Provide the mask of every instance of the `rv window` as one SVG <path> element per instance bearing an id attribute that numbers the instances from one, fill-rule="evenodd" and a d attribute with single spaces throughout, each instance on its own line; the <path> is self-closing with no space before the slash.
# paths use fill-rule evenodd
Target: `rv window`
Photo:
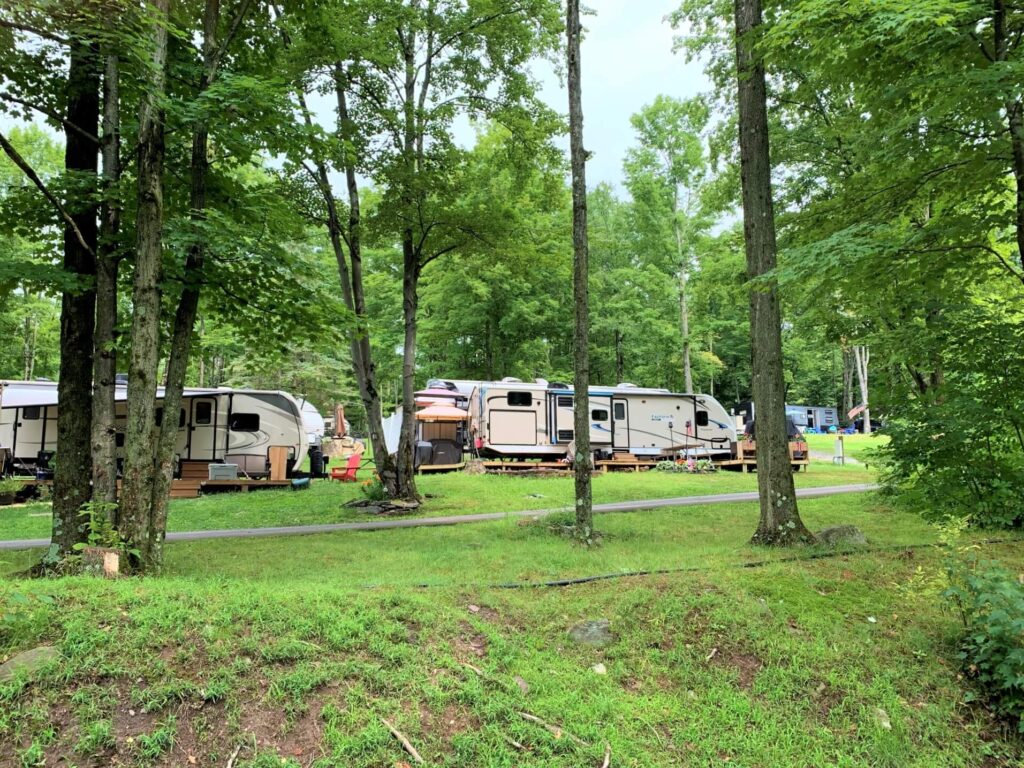
<path id="1" fill-rule="evenodd" d="M 557 407 L 562 408 L 573 408 L 573 396 L 559 396 L 557 399 Z"/>
<path id="2" fill-rule="evenodd" d="M 183 407 L 179 412 L 179 423 L 178 425 L 179 429 L 184 428 L 186 421 L 186 413 Z"/>
<path id="3" fill-rule="evenodd" d="M 570 441 L 574 438 L 574 434 L 573 430 L 557 430 L 557 439 L 560 441 Z"/>
<path id="4" fill-rule="evenodd" d="M 626 420 L 626 408 L 625 403 L 614 403 L 614 416 L 616 420 Z"/>
<path id="5" fill-rule="evenodd" d="M 591 411 L 591 417 L 593 421 L 601 422 L 609 420 L 609 412 L 604 409 L 595 409 Z"/>
<path id="6" fill-rule="evenodd" d="M 41 415 L 41 410 L 40 406 L 27 406 L 22 408 L 22 420 L 39 420 Z"/>
<path id="7" fill-rule="evenodd" d="M 696 414 L 696 424 L 701 427 L 709 425 L 709 415 L 707 411 L 698 410 Z"/>
<path id="8" fill-rule="evenodd" d="M 252 432 L 256 432 L 260 430 L 260 418 L 259 414 L 245 413 L 233 413 L 230 418 L 229 425 L 229 429 L 233 431 Z"/>
<path id="9" fill-rule="evenodd" d="M 209 425 L 212 421 L 212 403 L 208 401 L 197 401 L 195 404 L 195 425 Z"/>
<path id="10" fill-rule="evenodd" d="M 123 448 L 125 444 L 125 434 L 122 432 L 117 432 L 115 435 L 115 446 L 118 448 Z"/>
<path id="11" fill-rule="evenodd" d="M 161 426 L 162 424 L 163 408 L 157 408 L 155 412 L 155 426 Z"/>
<path id="12" fill-rule="evenodd" d="M 507 402 L 508 406 L 521 407 L 528 407 L 532 406 L 532 394 L 529 392 L 509 392 L 507 395 Z"/>

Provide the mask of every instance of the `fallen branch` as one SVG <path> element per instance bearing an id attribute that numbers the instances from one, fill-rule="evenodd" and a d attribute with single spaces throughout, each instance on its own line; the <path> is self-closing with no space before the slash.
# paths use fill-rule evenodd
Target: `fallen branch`
<path id="1" fill-rule="evenodd" d="M 509 744 L 515 748 L 521 751 L 526 751 L 526 747 L 522 744 L 507 736 L 503 735 L 503 739 Z"/>
<path id="2" fill-rule="evenodd" d="M 718 654 L 718 650 L 717 646 L 706 656 L 705 662 L 709 662 Z"/>
<path id="3" fill-rule="evenodd" d="M 487 677 L 483 671 L 479 668 L 467 662 L 460 662 L 462 666 L 466 667 L 475 673 L 479 676 L 485 678 Z"/>
<path id="4" fill-rule="evenodd" d="M 386 726 L 391 733 L 402 745 L 405 750 L 419 765 L 425 762 L 418 752 L 404 735 L 399 731 L 386 719 L 380 718 L 382 723 Z"/>
<path id="5" fill-rule="evenodd" d="M 236 747 L 229 759 L 226 765 L 226 768 L 232 768 L 240 752 L 242 745 L 240 742 Z"/>
<path id="6" fill-rule="evenodd" d="M 526 712 L 517 713 L 525 720 L 541 726 L 548 730 L 557 740 L 564 736 L 577 745 L 590 748 L 590 744 L 575 736 L 569 733 L 559 726 L 550 724 L 536 716 Z"/>
<path id="7" fill-rule="evenodd" d="M 611 756 L 611 750 L 610 743 L 606 742 L 604 759 L 602 764 L 602 768 L 609 768 L 610 764 Z"/>

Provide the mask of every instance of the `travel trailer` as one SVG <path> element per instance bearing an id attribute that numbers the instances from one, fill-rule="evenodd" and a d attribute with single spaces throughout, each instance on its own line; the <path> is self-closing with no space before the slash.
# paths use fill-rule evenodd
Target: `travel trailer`
<path id="1" fill-rule="evenodd" d="M 296 470 L 306 454 L 308 440 L 299 403 L 286 392 L 219 388 L 215 389 L 185 389 L 178 419 L 178 437 L 175 449 L 176 457 L 182 461 L 222 462 L 236 464 L 243 473 L 266 474 L 269 447 L 286 445 L 290 450 L 289 472 Z M 29 381 L 2 381 L 0 387 L 0 448 L 7 449 L 7 472 L 27 474 L 46 468 L 53 453 L 57 451 L 57 386 L 55 382 Z M 118 457 L 123 458 L 127 387 L 119 384 L 116 389 L 116 418 Z M 156 415 L 159 422 L 163 417 L 161 404 L 163 392 L 162 387 L 157 392 Z"/>
<path id="2" fill-rule="evenodd" d="M 621 384 L 612 388 L 594 386 L 589 389 L 590 439 L 594 452 L 605 457 L 617 452 L 654 457 L 670 451 L 691 457 L 727 458 L 735 455 L 736 431 L 728 414 L 716 400 L 708 395 L 672 393 L 668 390 L 642 388 L 629 384 Z M 570 386 L 540 380 L 530 383 L 508 378 L 499 382 L 448 381 L 434 378 L 428 386 L 448 389 L 468 396 L 470 449 L 479 456 L 493 458 L 560 458 L 565 456 L 574 437 L 574 392 Z"/>
<path id="3" fill-rule="evenodd" d="M 786 404 L 786 414 L 801 430 L 827 430 L 831 427 L 839 427 L 840 423 L 838 409 L 831 407 L 796 405 Z M 736 406 L 735 411 L 740 422 L 741 429 L 749 421 L 754 418 L 754 403 L 747 401 Z"/>

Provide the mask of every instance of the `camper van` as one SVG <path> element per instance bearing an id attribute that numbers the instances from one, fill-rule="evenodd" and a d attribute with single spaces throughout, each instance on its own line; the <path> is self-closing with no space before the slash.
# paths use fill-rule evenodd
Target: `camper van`
<path id="1" fill-rule="evenodd" d="M 178 436 L 174 454 L 180 460 L 233 463 L 249 474 L 264 474 L 270 446 L 287 446 L 290 450 L 289 471 L 295 471 L 305 456 L 308 442 L 300 405 L 292 396 L 284 392 L 220 388 L 216 389 L 185 389 L 178 417 Z M 29 381 L 3 381 L 0 399 L 0 448 L 7 448 L 8 462 L 5 472 L 28 474 L 45 467 L 57 449 L 57 386 L 55 382 Z M 127 387 L 119 384 L 115 392 L 115 419 L 118 459 L 123 458 Z M 159 423 L 163 418 L 162 399 L 163 391 L 162 387 L 157 391 L 156 416 Z"/>
<path id="2" fill-rule="evenodd" d="M 630 453 L 636 456 L 657 456 L 669 451 L 692 457 L 727 458 L 735 454 L 736 431 L 728 414 L 716 400 L 708 395 L 672 393 L 668 390 L 641 388 L 628 383 L 611 388 L 594 386 L 589 389 L 590 439 L 592 448 L 598 455 L 609 456 L 616 452 Z M 574 436 L 574 391 L 570 386 L 539 380 L 529 384 L 512 378 L 497 382 L 431 381 L 464 393 L 472 385 L 469 397 L 469 437 L 472 450 L 482 457 L 503 458 L 560 458 L 565 456 Z"/>

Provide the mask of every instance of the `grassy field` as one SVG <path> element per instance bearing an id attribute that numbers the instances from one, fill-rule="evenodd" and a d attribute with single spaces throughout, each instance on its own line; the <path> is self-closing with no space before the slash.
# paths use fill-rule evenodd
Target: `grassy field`
<path id="1" fill-rule="evenodd" d="M 169 529 L 173 531 L 331 523 L 369 519 L 361 510 L 344 507 L 345 502 L 362 497 L 361 484 L 315 481 L 308 491 L 269 490 L 245 494 L 220 494 L 170 502 Z M 452 515 L 571 507 L 573 503 L 573 481 L 571 477 L 521 477 L 498 475 L 475 476 L 462 473 L 425 475 L 417 479 L 419 490 L 428 497 L 416 515 Z M 756 475 L 722 471 L 709 476 L 653 472 L 616 472 L 594 477 L 594 501 L 599 503 L 756 490 Z M 0 508 L 0 539 L 43 538 L 50 534 L 51 516 L 48 502 Z M 834 467 L 829 463 L 817 463 L 797 476 L 798 488 L 870 482 L 874 476 L 862 467 Z"/>
<path id="2" fill-rule="evenodd" d="M 868 435 L 855 434 L 851 435 L 843 435 L 844 449 L 845 456 L 861 463 L 876 464 L 875 452 L 889 441 L 889 437 L 883 434 L 874 434 Z M 834 453 L 835 435 L 807 434 L 805 438 L 811 451 L 822 453 L 831 457 Z"/>
<path id="3" fill-rule="evenodd" d="M 935 540 L 934 532 L 915 516 L 893 513 L 866 494 L 804 502 L 801 510 L 812 527 L 844 521 L 862 526 L 876 550 L 742 568 L 774 556 L 746 545 L 758 513 L 753 505 L 737 504 L 601 516 L 603 544 L 587 551 L 552 533 L 547 523 L 506 521 L 465 527 L 170 545 L 168 572 L 160 579 L 0 581 L 0 658 L 48 642 L 62 655 L 42 671 L 0 685 L 0 765 L 226 766 L 308 768 L 402 766 L 413 762 L 381 721 L 385 718 L 406 736 L 430 766 L 600 766 L 608 744 L 612 766 L 1012 766 L 1024 758 L 1020 741 L 969 700 L 955 665 L 955 621 L 933 593 L 909 587 L 918 568 L 936 569 L 938 556 L 930 547 L 909 547 Z M 652 569 L 693 568 L 689 572 L 603 581 L 563 588 L 495 589 L 502 582 Z M 609 619 L 614 641 L 602 650 L 576 644 L 566 630 L 582 619 Z M 985 547 L 1014 568 L 1024 568 L 1021 546 L 1016 542 Z M 560 737 L 520 715 L 524 711 L 564 730 Z"/>

